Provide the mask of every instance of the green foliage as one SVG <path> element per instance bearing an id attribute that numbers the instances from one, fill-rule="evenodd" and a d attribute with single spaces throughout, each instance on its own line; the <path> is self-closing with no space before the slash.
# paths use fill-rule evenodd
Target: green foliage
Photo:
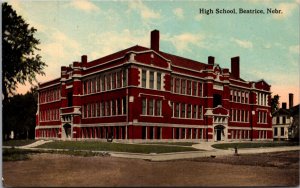
<path id="1" fill-rule="evenodd" d="M 200 151 L 196 149 L 191 147 L 170 146 L 158 145 L 152 145 L 132 144 L 110 143 L 106 142 L 88 141 L 55 141 L 38 146 L 38 148 L 64 149 L 75 150 L 83 150 L 104 151 L 115 151 L 122 152 L 143 153 L 165 153 L 174 152 L 195 151 Z"/>
<path id="2" fill-rule="evenodd" d="M 278 94 L 276 95 L 272 98 L 271 99 L 271 110 L 272 114 L 279 109 L 279 100 L 280 96 Z"/>
<path id="3" fill-rule="evenodd" d="M 5 102 L 3 110 L 3 138 L 7 140 L 7 137 L 10 133 L 10 131 L 14 131 L 16 140 L 17 139 L 34 139 L 35 123 L 35 117 L 37 110 L 37 92 L 36 88 L 32 88 L 30 92 L 28 92 L 24 95 L 16 95 L 12 97 L 8 97 L 8 98 Z"/>
<path id="4" fill-rule="evenodd" d="M 13 95 L 16 89 L 17 83 L 25 84 L 25 80 L 32 84 L 36 79 L 36 74 L 44 75 L 43 69 L 47 65 L 41 60 L 41 56 L 35 53 L 39 50 L 37 46 L 40 42 L 34 36 L 36 29 L 29 26 L 22 17 L 17 15 L 16 11 L 12 9 L 12 7 L 5 2 L 2 5 L 2 71 L 2 90 L 5 101 L 9 95 Z"/>
<path id="5" fill-rule="evenodd" d="M 253 148 L 268 147 L 272 147 L 289 146 L 295 146 L 300 144 L 297 142 L 258 142 L 260 143 L 252 142 L 243 143 L 245 142 L 241 143 L 234 143 L 216 144 L 212 145 L 212 147 L 219 149 L 225 149 L 238 147 L 236 148 Z"/>

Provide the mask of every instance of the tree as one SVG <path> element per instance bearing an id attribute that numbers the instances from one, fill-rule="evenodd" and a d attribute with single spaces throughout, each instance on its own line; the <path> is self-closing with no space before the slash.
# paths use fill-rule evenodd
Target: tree
<path id="1" fill-rule="evenodd" d="M 31 88 L 31 90 L 24 95 L 17 94 L 17 95 L 12 96 L 8 97 L 7 103 L 5 107 L 4 109 L 3 107 L 3 138 L 7 138 L 10 133 L 10 131 L 14 131 L 16 140 L 17 139 L 34 139 L 35 127 L 35 120 L 37 109 L 37 88 L 35 87 L 36 88 Z"/>
<path id="2" fill-rule="evenodd" d="M 17 15 L 16 11 L 12 9 L 12 7 L 6 3 L 2 3 L 2 58 L 2 93 L 5 101 L 11 94 L 12 96 L 15 92 L 17 83 L 25 84 L 27 80 L 31 85 L 36 79 L 36 74 L 44 75 L 43 69 L 47 66 L 41 59 L 41 56 L 35 52 L 39 50 L 37 46 L 40 43 L 39 40 L 34 37 L 34 35 L 37 30 L 26 23 L 22 17 Z"/>
<path id="3" fill-rule="evenodd" d="M 271 110 L 272 114 L 279 109 L 279 100 L 280 96 L 278 94 L 276 95 L 272 98 L 271 99 Z"/>

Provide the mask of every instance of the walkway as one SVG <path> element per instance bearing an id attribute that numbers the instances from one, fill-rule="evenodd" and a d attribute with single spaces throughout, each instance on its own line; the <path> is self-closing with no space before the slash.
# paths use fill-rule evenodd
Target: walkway
<path id="1" fill-rule="evenodd" d="M 53 140 L 39 140 L 31 144 L 23 146 L 17 147 L 18 148 L 23 149 L 27 149 L 36 147 L 40 145 L 42 145 L 49 142 L 53 142 Z"/>
<path id="2" fill-rule="evenodd" d="M 211 147 L 214 142 L 204 142 L 206 143 L 195 144 L 191 146 L 195 148 L 203 151 L 176 152 L 177 153 L 158 153 L 160 154 L 152 153 L 149 154 L 137 153 L 118 152 L 112 151 L 92 151 L 98 153 L 109 154 L 114 157 L 126 158 L 141 159 L 152 161 L 166 161 L 170 160 L 189 159 L 203 157 L 216 157 L 228 155 L 234 155 L 235 153 L 233 148 L 225 150 L 215 148 Z M 238 149 L 238 154 L 246 154 L 265 153 L 272 152 L 295 151 L 300 151 L 300 146 L 285 146 L 281 147 L 275 147 L 253 148 L 244 148 Z M 63 151 L 63 150 L 67 151 L 69 149 L 59 149 L 35 148 L 35 147 L 43 144 L 49 142 L 53 142 L 50 140 L 47 141 L 41 140 L 33 143 L 29 145 L 18 147 L 22 149 L 43 150 L 52 150 Z M 88 150 L 83 150 L 86 151 Z"/>

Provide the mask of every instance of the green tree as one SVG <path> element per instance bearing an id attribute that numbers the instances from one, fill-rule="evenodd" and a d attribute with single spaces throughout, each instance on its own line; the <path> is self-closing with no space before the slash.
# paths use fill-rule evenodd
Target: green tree
<path id="1" fill-rule="evenodd" d="M 40 43 L 39 40 L 34 37 L 34 35 L 37 30 L 34 28 L 29 26 L 22 17 L 17 15 L 16 11 L 9 5 L 5 1 L 2 5 L 2 60 L 2 93 L 5 101 L 11 94 L 12 96 L 15 92 L 17 83 L 25 84 L 26 80 L 30 82 L 28 83 L 33 84 L 33 81 L 36 81 L 36 74 L 44 75 L 43 69 L 47 66 L 41 59 L 41 56 L 35 52 L 39 50 L 37 46 Z"/>
<path id="2" fill-rule="evenodd" d="M 275 96 L 271 98 L 271 110 L 272 114 L 279 109 L 279 100 L 280 96 L 278 94 L 276 95 Z"/>
<path id="3" fill-rule="evenodd" d="M 9 96 L 6 102 L 7 103 L 5 107 L 4 109 L 3 107 L 3 128 L 4 138 L 7 138 L 10 133 L 10 131 L 14 131 L 16 140 L 17 139 L 34 139 L 35 125 L 35 120 L 37 109 L 37 88 L 35 87 L 36 88 L 31 88 L 31 90 L 24 95 L 18 94 L 13 96 Z"/>

